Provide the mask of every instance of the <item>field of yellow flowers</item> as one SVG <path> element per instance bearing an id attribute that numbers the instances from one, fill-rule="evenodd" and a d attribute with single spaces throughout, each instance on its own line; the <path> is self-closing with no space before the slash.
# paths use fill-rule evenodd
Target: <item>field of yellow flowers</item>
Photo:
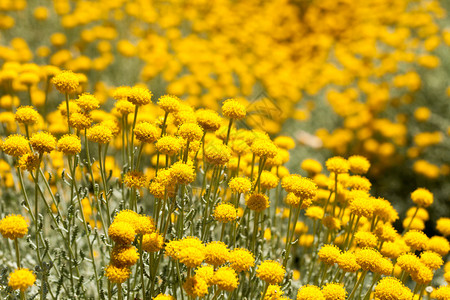
<path id="1" fill-rule="evenodd" d="M 450 100 L 450 51 L 450 2 L 429 0 L 0 0 L 0 299 L 14 299 L 239 300 L 450 300 L 450 184 Z"/>

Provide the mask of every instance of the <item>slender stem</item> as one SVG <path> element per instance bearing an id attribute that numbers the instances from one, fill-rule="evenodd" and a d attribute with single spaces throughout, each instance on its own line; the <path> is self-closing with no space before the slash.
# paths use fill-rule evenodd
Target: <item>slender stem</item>
<path id="1" fill-rule="evenodd" d="M 132 126 L 131 135 L 131 143 L 130 148 L 131 146 L 130 156 L 131 156 L 130 160 L 131 162 L 130 166 L 133 170 L 134 168 L 134 135 L 135 137 L 134 131 L 136 124 L 137 117 L 138 111 L 139 106 L 137 104 L 135 107 L 135 112 Z"/>
<path id="2" fill-rule="evenodd" d="M 233 121 L 234 120 L 230 118 L 228 126 L 227 134 L 225 142 L 226 145 L 228 145 L 229 138 L 232 126 Z"/>
<path id="3" fill-rule="evenodd" d="M 15 241 L 14 242 L 16 255 L 17 268 L 20 269 L 21 269 L 20 256 L 19 247 L 17 238 L 13 240 Z"/>
<path id="4" fill-rule="evenodd" d="M 362 284 L 367 273 L 367 270 L 364 270 L 358 280 L 353 288 L 349 297 L 348 296 L 348 300 L 352 300 L 358 287 Z"/>
<path id="5" fill-rule="evenodd" d="M 418 212 L 419 208 L 419 206 L 417 206 L 415 211 L 408 225 L 407 226 L 404 230 L 402 234 L 402 236 L 407 232 L 408 232 L 409 229 L 412 223 Z"/>
<path id="6" fill-rule="evenodd" d="M 70 120 L 69 102 L 69 95 L 67 92 L 65 95 L 66 104 L 67 114 L 68 131 L 70 133 L 71 133 Z"/>

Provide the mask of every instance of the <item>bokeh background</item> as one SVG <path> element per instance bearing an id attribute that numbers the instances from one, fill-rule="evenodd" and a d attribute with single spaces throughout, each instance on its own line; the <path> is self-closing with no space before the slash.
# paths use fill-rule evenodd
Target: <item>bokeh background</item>
<path id="1" fill-rule="evenodd" d="M 288 167 L 292 172 L 301 173 L 300 164 L 305 158 L 314 158 L 323 163 L 330 155 L 365 155 L 372 161 L 372 167 L 368 176 L 372 183 L 372 195 L 388 198 L 403 217 L 409 201 L 410 193 L 418 187 L 427 187 L 435 194 L 435 204 L 429 209 L 431 216 L 426 229 L 430 234 L 438 217 L 449 215 L 450 134 L 450 51 L 450 1 L 400 0 L 248 0 L 244 1 L 218 0 L 171 1 L 125 0 L 72 1 L 66 0 L 0 0 L 0 109 L 0 121 L 7 132 L 15 121 L 8 113 L 18 100 L 8 96 L 11 88 L 19 99 L 27 99 L 30 88 L 32 104 L 38 107 L 52 126 L 46 129 L 56 134 L 61 130 L 55 112 L 62 99 L 47 85 L 53 69 L 44 67 L 50 65 L 79 72 L 83 91 L 94 93 L 106 109 L 113 107 L 112 90 L 118 86 L 144 84 L 153 91 L 155 98 L 167 93 L 179 96 L 192 106 L 219 109 L 223 100 L 234 97 L 246 101 L 250 117 L 243 126 L 265 130 L 273 135 L 280 134 L 293 136 L 300 145 L 292 154 Z M 16 70 L 12 86 L 6 84 L 9 70 Z M 39 78 L 30 84 L 30 74 L 37 74 Z M 2 179 L 7 180 L 7 168 L 2 168 Z"/>

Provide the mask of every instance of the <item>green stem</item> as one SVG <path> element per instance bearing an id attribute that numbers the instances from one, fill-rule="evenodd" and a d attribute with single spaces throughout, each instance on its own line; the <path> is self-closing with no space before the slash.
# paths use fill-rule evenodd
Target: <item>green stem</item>
<path id="1" fill-rule="evenodd" d="M 21 269 L 20 256 L 19 247 L 17 239 L 18 238 L 14 239 L 14 241 L 16 256 L 17 268 L 20 269 Z"/>

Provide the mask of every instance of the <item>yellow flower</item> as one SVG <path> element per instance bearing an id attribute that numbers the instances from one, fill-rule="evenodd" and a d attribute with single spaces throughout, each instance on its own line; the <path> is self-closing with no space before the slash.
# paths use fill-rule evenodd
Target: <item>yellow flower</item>
<path id="1" fill-rule="evenodd" d="M 372 248 L 364 248 L 359 250 L 355 253 L 356 255 L 356 260 L 363 270 L 369 270 L 373 272 L 377 272 L 376 271 L 379 266 L 382 256 L 378 251 Z"/>
<path id="2" fill-rule="evenodd" d="M 322 246 L 318 253 L 319 260 L 325 263 L 325 264 L 332 265 L 337 262 L 341 254 L 341 253 L 340 249 L 335 245 L 327 244 Z"/>
<path id="3" fill-rule="evenodd" d="M 437 221 L 436 228 L 439 232 L 445 236 L 449 236 L 450 234 L 450 218 L 439 218 Z"/>
<path id="4" fill-rule="evenodd" d="M 370 162 L 365 157 L 357 155 L 353 155 L 348 158 L 349 168 L 350 166 L 350 171 L 355 174 L 363 174 L 367 173 L 367 172 L 370 167 Z"/>
<path id="5" fill-rule="evenodd" d="M 275 261 L 271 260 L 264 260 L 258 267 L 256 271 L 256 276 L 262 280 L 269 284 L 277 284 L 283 281 L 283 279 L 285 275 L 285 268 L 279 263 Z"/>
<path id="6" fill-rule="evenodd" d="M 72 93 L 76 91 L 79 85 L 79 81 L 78 76 L 71 71 L 63 71 L 55 75 L 52 79 L 52 83 L 55 85 L 56 89 L 62 93 Z"/>
<path id="7" fill-rule="evenodd" d="M 70 126 L 79 130 L 83 130 L 87 128 L 91 125 L 92 121 L 92 120 L 88 114 L 76 112 L 71 114 L 70 113 L 69 122 Z"/>
<path id="8" fill-rule="evenodd" d="M 251 145 L 251 150 L 254 154 L 255 155 L 259 157 L 269 158 L 273 158 L 277 155 L 278 151 L 277 147 L 273 142 L 268 139 L 264 138 L 259 138 L 254 141 Z"/>
<path id="9" fill-rule="evenodd" d="M 127 115 L 135 111 L 135 105 L 128 101 L 124 99 L 120 99 L 122 100 L 118 100 L 115 104 L 115 109 L 122 115 Z"/>
<path id="10" fill-rule="evenodd" d="M 244 271 L 248 271 L 251 267 L 253 267 L 255 263 L 255 259 L 253 254 L 248 250 L 243 248 L 236 248 L 230 252 L 229 262 L 230 262 L 232 268 L 235 270 L 239 273 Z"/>
<path id="11" fill-rule="evenodd" d="M 245 106 L 235 99 L 227 99 L 229 100 L 225 100 L 222 106 L 223 115 L 231 119 L 242 119 L 244 118 L 246 114 L 246 110 Z"/>
<path id="12" fill-rule="evenodd" d="M 143 87 L 135 86 L 136 87 L 132 87 L 127 96 L 127 100 L 133 104 L 137 106 L 140 106 L 148 104 L 151 102 L 152 93 L 148 89 Z"/>
<path id="13" fill-rule="evenodd" d="M 180 161 L 179 161 L 175 163 L 170 167 L 173 178 L 177 184 L 186 184 L 190 183 L 194 181 L 196 177 L 195 169 L 194 168 L 191 164 L 187 164 Z"/>
<path id="14" fill-rule="evenodd" d="M 408 231 L 404 236 L 404 239 L 407 245 L 413 249 L 415 250 L 419 250 L 426 249 L 429 239 L 426 235 L 426 234 L 421 231 L 414 230 L 410 230 L 412 231 Z"/>
<path id="15" fill-rule="evenodd" d="M 411 198 L 414 203 L 421 207 L 426 207 L 430 206 L 433 202 L 433 195 L 431 192 L 424 188 L 418 188 L 418 189 L 411 193 Z"/>
<path id="16" fill-rule="evenodd" d="M 253 193 L 246 198 L 246 204 L 248 208 L 255 211 L 256 212 L 261 212 L 269 207 L 270 205 L 269 197 L 267 195 L 260 193 Z"/>
<path id="17" fill-rule="evenodd" d="M 251 182 L 248 178 L 242 177 L 235 177 L 231 179 L 228 184 L 231 189 L 234 193 L 246 193 L 250 191 L 252 186 Z"/>
<path id="18" fill-rule="evenodd" d="M 157 252 L 163 248 L 164 242 L 162 235 L 156 232 L 151 233 L 143 235 L 142 246 L 143 250 L 147 252 Z"/>
<path id="19" fill-rule="evenodd" d="M 81 152 L 81 142 L 79 137 L 73 134 L 67 134 L 63 136 L 58 140 L 57 145 L 58 150 L 65 154 L 69 155 L 73 155 L 77 154 Z"/>
<path id="20" fill-rule="evenodd" d="M 229 267 L 225 266 L 220 268 L 216 271 L 214 273 L 212 281 L 214 285 L 217 285 L 218 290 L 224 290 L 230 292 L 236 289 L 239 283 L 239 281 L 235 270 Z"/>
<path id="21" fill-rule="evenodd" d="M 161 109 L 162 109 L 167 113 L 173 113 L 177 112 L 180 108 L 181 104 L 180 105 L 180 100 L 178 97 L 170 95 L 163 95 L 158 99 L 158 103 L 157 103 Z"/>
<path id="22" fill-rule="evenodd" d="M 420 260 L 417 256 L 412 253 L 405 253 L 401 255 L 400 255 L 397 260 L 397 265 L 403 270 L 411 274 L 417 272 L 418 269 L 421 264 Z"/>
<path id="23" fill-rule="evenodd" d="M 180 263 L 184 263 L 187 267 L 194 268 L 200 265 L 204 260 L 206 256 L 205 249 L 204 247 L 200 248 L 198 247 L 194 247 L 186 246 L 188 247 L 183 247 L 179 249 L 178 260 L 179 258 Z"/>
<path id="24" fill-rule="evenodd" d="M 170 295 L 166 294 L 159 294 L 154 298 L 152 299 L 155 300 L 175 300 L 175 298 Z"/>
<path id="25" fill-rule="evenodd" d="M 209 243 L 208 243 L 205 248 L 205 262 L 216 267 L 221 265 L 228 261 L 229 257 L 230 254 L 226 244 L 220 241 L 214 241 Z"/>
<path id="26" fill-rule="evenodd" d="M 369 247 L 376 248 L 378 241 L 377 237 L 371 232 L 362 231 L 358 231 L 354 236 L 356 244 L 361 247 Z"/>
<path id="27" fill-rule="evenodd" d="M 166 154 L 167 155 L 172 156 L 179 152 L 182 146 L 180 139 L 176 137 L 168 135 L 167 135 L 158 139 L 158 140 L 155 145 L 156 149 L 162 154 Z"/>
<path id="28" fill-rule="evenodd" d="M 154 125 L 148 122 L 140 122 L 135 126 L 134 133 L 136 137 L 136 139 L 144 143 L 151 143 L 155 142 L 158 138 L 159 136 L 159 132 L 158 128 Z"/>
<path id="29" fill-rule="evenodd" d="M 433 270 L 436 270 L 440 268 L 443 264 L 444 263 L 441 256 L 439 254 L 432 251 L 423 251 L 420 256 L 420 260 L 424 265 Z"/>
<path id="30" fill-rule="evenodd" d="M 99 108 L 100 104 L 99 100 L 93 95 L 88 93 L 82 93 L 84 94 L 80 95 L 76 101 L 76 104 L 86 112 Z"/>
<path id="31" fill-rule="evenodd" d="M 34 284 L 36 280 L 36 276 L 33 273 L 33 272 L 28 269 L 24 268 L 20 269 L 17 269 L 11 273 L 9 274 L 9 278 L 8 285 L 14 290 L 19 290 L 23 292 Z"/>
<path id="32" fill-rule="evenodd" d="M 396 278 L 392 277 L 383 277 L 378 283 L 375 288 L 374 294 L 376 299 L 385 300 L 390 300 L 394 299 L 403 300 L 407 300 L 412 299 L 413 295 L 409 289 L 409 288 L 405 287 L 401 281 Z"/>
<path id="33" fill-rule="evenodd" d="M 427 249 L 435 252 L 442 256 L 444 256 L 450 252 L 450 244 L 448 240 L 444 237 L 438 236 L 433 236 L 429 241 L 427 245 Z"/>
<path id="34" fill-rule="evenodd" d="M 322 166 L 317 160 L 311 159 L 306 159 L 304 160 L 303 160 L 300 167 L 304 170 L 310 174 L 316 174 L 321 172 L 322 170 Z"/>
<path id="35" fill-rule="evenodd" d="M 14 135 L 10 135 L 6 138 L 1 146 L 3 151 L 8 155 L 15 157 L 18 157 L 30 152 L 29 144 L 27 140 L 24 136 L 16 134 L 12 134 Z"/>
<path id="36" fill-rule="evenodd" d="M 17 110 L 14 117 L 17 122 L 22 124 L 29 125 L 36 124 L 39 120 L 39 114 L 34 107 L 30 106 L 22 106 L 18 108 L 17 109 Z"/>
<path id="37" fill-rule="evenodd" d="M 339 255 L 337 262 L 338 265 L 344 272 L 354 272 L 358 271 L 361 267 L 356 261 L 356 257 L 354 253 L 352 252 L 347 251 Z"/>
<path id="38" fill-rule="evenodd" d="M 206 145 L 204 154 L 207 162 L 216 165 L 223 165 L 227 163 L 230 159 L 231 157 L 231 151 L 229 147 L 221 142 L 216 141 L 212 141 Z"/>
<path id="39" fill-rule="evenodd" d="M 343 285 L 342 285 L 338 283 L 328 283 L 322 288 L 322 292 L 326 300 L 345 300 L 347 295 L 347 293 Z"/>
<path id="40" fill-rule="evenodd" d="M 231 222 L 237 219 L 237 212 L 236 208 L 232 205 L 227 203 L 219 203 L 221 204 L 217 205 L 215 209 L 213 214 L 214 218 L 220 222 L 225 223 Z"/>
<path id="41" fill-rule="evenodd" d="M 121 267 L 130 267 L 135 264 L 139 258 L 139 254 L 136 247 L 128 245 L 117 245 L 112 249 L 111 254 L 111 262 L 114 266 Z"/>
<path id="42" fill-rule="evenodd" d="M 183 288 L 189 296 L 196 297 L 203 297 L 208 294 L 208 286 L 205 280 L 202 278 L 198 276 L 195 276 L 187 278 L 183 285 Z"/>
<path id="43" fill-rule="evenodd" d="M 87 130 L 87 138 L 92 141 L 101 144 L 106 144 L 110 142 L 113 137 L 113 133 L 112 132 L 107 126 L 101 124 L 97 124 Z"/>
<path id="44" fill-rule="evenodd" d="M 36 170 L 39 166 L 39 157 L 37 154 L 31 153 L 27 153 L 20 157 L 18 163 L 19 167 L 23 170 L 26 170 L 30 172 Z"/>
<path id="45" fill-rule="evenodd" d="M 324 209 L 318 206 L 311 206 L 307 208 L 305 212 L 305 216 L 306 216 L 313 219 L 322 219 L 324 215 Z"/>
<path id="46" fill-rule="evenodd" d="M 108 230 L 108 234 L 112 240 L 118 244 L 129 244 L 134 240 L 136 233 L 136 232 L 131 224 L 124 222 L 118 221 L 114 221 L 110 226 Z"/>
<path id="47" fill-rule="evenodd" d="M 339 174 L 346 173 L 347 173 L 350 167 L 349 164 L 349 162 L 345 159 L 341 157 L 337 156 L 330 158 L 326 161 L 326 166 L 328 170 L 328 171 Z"/>
<path id="48" fill-rule="evenodd" d="M 198 124 L 192 123 L 183 123 L 178 129 L 178 134 L 187 141 L 190 142 L 196 141 L 200 140 L 203 136 L 203 130 Z"/>
<path id="49" fill-rule="evenodd" d="M 318 188 L 316 184 L 310 179 L 301 176 L 296 174 L 283 177 L 281 184 L 286 191 L 286 192 L 295 194 L 295 196 L 299 197 L 303 200 L 312 199 L 316 196 Z"/>
<path id="50" fill-rule="evenodd" d="M 300 288 L 297 295 L 297 300 L 325 300 L 325 298 L 322 292 L 319 287 L 312 285 L 307 285 Z"/>
<path id="51" fill-rule="evenodd" d="M 35 151 L 39 152 L 40 153 L 50 152 L 56 149 L 57 142 L 55 137 L 51 134 L 47 132 L 36 132 L 30 139 L 30 143 Z"/>
<path id="52" fill-rule="evenodd" d="M 124 282 L 129 278 L 131 274 L 131 270 L 127 267 L 119 267 L 112 265 L 110 265 L 106 267 L 105 271 L 105 275 L 111 283 L 118 283 L 120 284 Z"/>
<path id="53" fill-rule="evenodd" d="M 8 238 L 12 240 L 19 238 L 21 238 L 27 234 L 28 232 L 28 226 L 23 216 L 11 214 L 5 217 L 1 220 L 0 221 L 0 233 L 3 237 Z"/>
<path id="54" fill-rule="evenodd" d="M 198 109 L 200 110 L 196 110 L 195 114 L 197 119 L 198 124 L 204 129 L 202 130 L 213 132 L 219 129 L 221 122 L 221 118 L 218 113 L 212 110 L 208 109 Z"/>
<path id="55" fill-rule="evenodd" d="M 140 188 L 146 186 L 147 181 L 147 177 L 141 172 L 135 171 L 129 171 L 131 172 L 127 172 L 124 176 L 124 181 L 125 185 L 129 188 Z"/>

